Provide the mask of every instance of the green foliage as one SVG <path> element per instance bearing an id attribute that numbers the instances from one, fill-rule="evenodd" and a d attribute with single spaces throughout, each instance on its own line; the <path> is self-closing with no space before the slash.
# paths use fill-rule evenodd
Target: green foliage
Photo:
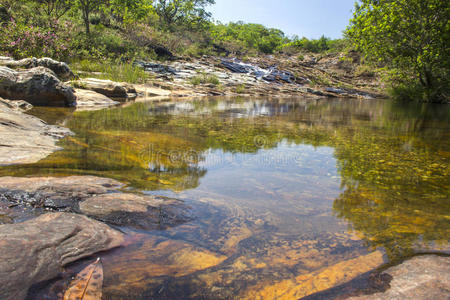
<path id="1" fill-rule="evenodd" d="M 64 31 L 58 29 L 62 26 L 69 28 L 73 27 L 72 23 L 67 22 L 60 26 L 57 22 L 52 29 L 26 25 L 22 23 L 17 23 L 13 20 L 4 26 L 0 27 L 0 50 L 5 52 L 18 59 L 27 57 L 38 56 L 43 56 L 52 57 L 58 59 L 64 59 L 68 57 L 69 53 L 70 36 Z"/>
<path id="2" fill-rule="evenodd" d="M 246 91 L 246 86 L 243 84 L 241 84 L 237 86 L 236 85 L 235 92 L 238 94 L 244 94 Z"/>
<path id="3" fill-rule="evenodd" d="M 209 74 L 203 73 L 196 76 L 195 76 L 190 79 L 190 83 L 196 86 L 196 85 L 203 84 L 208 84 L 219 85 L 220 83 L 219 79 L 213 74 Z"/>
<path id="4" fill-rule="evenodd" d="M 47 17 L 53 20 L 58 20 L 69 11 L 74 4 L 76 0 L 34 0 L 40 4 L 41 4 L 39 8 Z"/>
<path id="5" fill-rule="evenodd" d="M 180 24 L 186 23 L 191 24 L 205 21 L 212 15 L 205 10 L 206 6 L 210 5 L 215 3 L 215 0 L 154 0 L 154 5 L 156 12 L 160 18 L 163 23 L 171 28 L 172 25 L 176 24 Z"/>
<path id="6" fill-rule="evenodd" d="M 103 4 L 106 4 L 107 0 L 76 0 L 77 5 L 81 11 L 83 20 L 85 25 L 86 34 L 89 35 L 90 33 L 90 15 L 93 11 L 98 10 L 100 9 Z"/>
<path id="7" fill-rule="evenodd" d="M 347 31 L 347 35 L 358 49 L 362 51 L 368 60 L 375 64 L 388 66 L 392 71 L 393 75 L 390 79 L 394 87 L 401 86 L 405 87 L 410 86 L 415 90 L 417 85 L 423 86 L 423 92 L 413 98 L 427 101 L 450 102 L 449 96 L 450 84 L 449 78 L 450 60 L 450 22 L 448 21 L 450 13 L 450 3 L 445 0 L 401 0 L 397 1 L 385 0 L 374 1 L 370 0 L 364 0 L 357 4 L 355 14 Z"/>
<path id="8" fill-rule="evenodd" d="M 211 28 L 211 36 L 214 42 L 218 44 L 234 43 L 247 49 L 255 49 L 260 52 L 269 54 L 272 53 L 288 41 L 283 32 L 277 29 L 267 28 L 259 24 L 248 24 L 241 22 L 236 23 L 222 24 L 217 24 Z"/>
<path id="9" fill-rule="evenodd" d="M 305 52 L 320 53 L 330 51 L 335 52 L 342 51 L 346 46 L 346 42 L 343 40 L 333 40 L 324 36 L 319 39 L 314 39 L 310 40 L 304 37 L 300 39 L 298 37 L 294 37 L 293 41 L 290 42 L 283 45 L 282 49 L 285 50 L 290 48 L 295 49 L 298 53 L 298 51 Z"/>
<path id="10" fill-rule="evenodd" d="M 108 11 L 112 11 L 114 18 L 120 22 L 126 25 L 131 25 L 137 21 L 142 20 L 147 16 L 153 13 L 154 9 L 152 5 L 152 0 L 109 0 L 109 3 L 103 7 L 103 16 L 107 15 Z"/>

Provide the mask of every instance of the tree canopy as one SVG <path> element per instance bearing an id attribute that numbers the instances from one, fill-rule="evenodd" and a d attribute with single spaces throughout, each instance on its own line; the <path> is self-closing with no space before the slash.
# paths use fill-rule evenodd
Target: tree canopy
<path id="1" fill-rule="evenodd" d="M 212 15 L 205 10 L 206 6 L 210 5 L 215 3 L 215 0 L 154 0 L 154 6 L 157 13 L 165 24 L 170 26 L 178 22 L 195 21 L 207 19 Z"/>
<path id="2" fill-rule="evenodd" d="M 394 86 L 419 86 L 421 89 L 414 89 L 415 92 L 421 92 L 421 96 L 424 100 L 443 102 L 449 102 L 449 85 L 450 51 L 448 46 L 450 42 L 450 2 L 446 0 L 361 0 L 356 6 L 354 17 L 346 33 L 360 51 L 361 50 L 368 60 L 389 68 Z"/>

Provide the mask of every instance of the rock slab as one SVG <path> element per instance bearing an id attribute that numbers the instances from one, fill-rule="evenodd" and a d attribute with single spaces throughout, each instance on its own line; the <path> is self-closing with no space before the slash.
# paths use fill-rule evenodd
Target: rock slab
<path id="1" fill-rule="evenodd" d="M 101 94 L 91 90 L 75 89 L 75 93 L 77 100 L 76 99 L 77 105 L 77 111 L 97 110 L 106 108 L 118 105 L 120 103 L 109 98 Z"/>
<path id="2" fill-rule="evenodd" d="M 163 229 L 184 223 L 192 219 L 190 209 L 183 201 L 171 198 L 127 193 L 120 192 L 122 184 L 111 179 L 88 176 L 73 176 L 64 178 L 44 177 L 25 178 L 5 177 L 0 177 L 0 214 L 10 222 L 17 222 L 32 218 L 48 211 L 61 212 L 72 212 L 86 215 L 90 217 L 113 225 L 124 226 L 148 230 L 157 229 Z"/>
<path id="3" fill-rule="evenodd" d="M 120 246 L 124 240 L 123 235 L 119 232 L 98 221 L 92 220 L 84 216 L 65 213 L 51 213 L 23 223 L 0 226 L 0 298 L 6 300 L 18 300 L 25 299 L 28 290 L 32 285 L 55 277 L 62 271 L 62 267 L 70 263 L 93 254 Z"/>
<path id="4" fill-rule="evenodd" d="M 450 299 L 450 257 L 443 257 L 435 255 L 426 255 L 424 256 L 418 256 L 406 261 L 401 264 L 386 270 L 383 274 L 387 274 L 393 277 L 390 283 L 390 287 L 386 292 L 349 298 L 353 300 L 380 300 L 403 299 L 428 300 L 430 299 L 439 300 L 445 300 Z"/>
<path id="5" fill-rule="evenodd" d="M 57 140 L 67 135 L 71 134 L 70 130 L 62 127 L 50 125 L 39 119 L 30 115 L 24 114 L 20 108 L 29 108 L 29 104 L 22 101 L 6 101 L 0 98 L 0 165 L 24 163 L 34 163 L 44 158 L 54 151 L 61 149 L 56 144 Z"/>
<path id="6" fill-rule="evenodd" d="M 117 98 L 124 98 L 122 99 L 130 98 L 130 94 L 134 94 L 131 98 L 136 97 L 136 92 L 135 88 L 131 85 L 126 83 L 120 83 L 109 80 L 105 80 L 93 78 L 85 78 L 77 81 L 71 82 L 74 87 L 93 91 L 108 97 Z"/>

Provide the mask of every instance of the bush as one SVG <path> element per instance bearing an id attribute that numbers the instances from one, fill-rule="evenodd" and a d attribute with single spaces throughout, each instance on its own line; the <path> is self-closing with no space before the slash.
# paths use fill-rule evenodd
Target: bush
<path id="1" fill-rule="evenodd" d="M 54 28 L 50 29 L 25 25 L 26 24 L 16 23 L 13 19 L 5 26 L 0 28 L 0 50 L 7 53 L 17 59 L 36 56 L 35 57 L 49 56 L 48 57 L 65 60 L 69 55 L 70 51 L 69 50 L 70 41 L 69 37 L 65 35 L 61 27 L 65 27 L 69 32 L 73 25 L 71 22 L 66 22 L 61 26 L 57 23 Z"/>
<path id="2" fill-rule="evenodd" d="M 190 83 L 194 85 L 195 86 L 201 84 L 208 84 L 219 85 L 220 83 L 220 82 L 216 75 L 202 73 L 202 74 L 195 76 L 190 79 Z"/>

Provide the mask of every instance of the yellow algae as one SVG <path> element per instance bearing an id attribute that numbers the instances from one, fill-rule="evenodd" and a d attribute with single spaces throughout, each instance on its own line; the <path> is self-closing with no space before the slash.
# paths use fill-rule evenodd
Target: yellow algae
<path id="1" fill-rule="evenodd" d="M 123 253 L 117 254 L 113 257 L 104 260 L 104 265 L 109 272 L 118 278 L 120 283 L 110 288 L 113 290 L 128 289 L 132 288 L 143 289 L 154 281 L 154 278 L 161 276 L 174 276 L 176 277 L 185 276 L 194 272 L 215 266 L 223 262 L 227 257 L 192 245 L 185 242 L 174 240 L 166 240 L 162 241 L 156 237 L 149 237 L 141 235 L 136 235 L 135 239 L 145 239 L 140 246 L 125 248 Z"/>
<path id="2" fill-rule="evenodd" d="M 341 262 L 332 266 L 309 274 L 297 276 L 296 278 L 289 279 L 274 283 L 266 282 L 250 288 L 244 293 L 242 299 L 269 300 L 275 299 L 280 300 L 287 299 L 285 300 L 297 299 L 319 292 L 349 281 L 360 275 L 372 270 L 383 264 L 383 255 L 379 250 L 370 254 L 353 259 Z"/>
<path id="3" fill-rule="evenodd" d="M 80 141 L 75 138 L 68 136 L 67 139 L 71 142 L 75 144 L 85 148 L 89 148 L 89 145 L 85 143 Z"/>
<path id="4" fill-rule="evenodd" d="M 169 261 L 173 264 L 185 270 L 182 272 L 183 276 L 186 272 L 188 273 L 218 265 L 223 262 L 226 258 L 226 256 L 218 255 L 203 249 L 201 250 L 194 250 L 188 247 L 180 250 L 174 253 L 169 256 Z M 177 274 L 181 277 L 182 275 Z"/>
<path id="5" fill-rule="evenodd" d="M 238 243 L 247 238 L 251 236 L 252 236 L 252 231 L 246 226 L 242 224 L 241 226 L 232 227 L 225 238 L 224 246 L 220 250 L 228 255 L 229 255 L 235 252 L 236 251 L 236 247 Z"/>

